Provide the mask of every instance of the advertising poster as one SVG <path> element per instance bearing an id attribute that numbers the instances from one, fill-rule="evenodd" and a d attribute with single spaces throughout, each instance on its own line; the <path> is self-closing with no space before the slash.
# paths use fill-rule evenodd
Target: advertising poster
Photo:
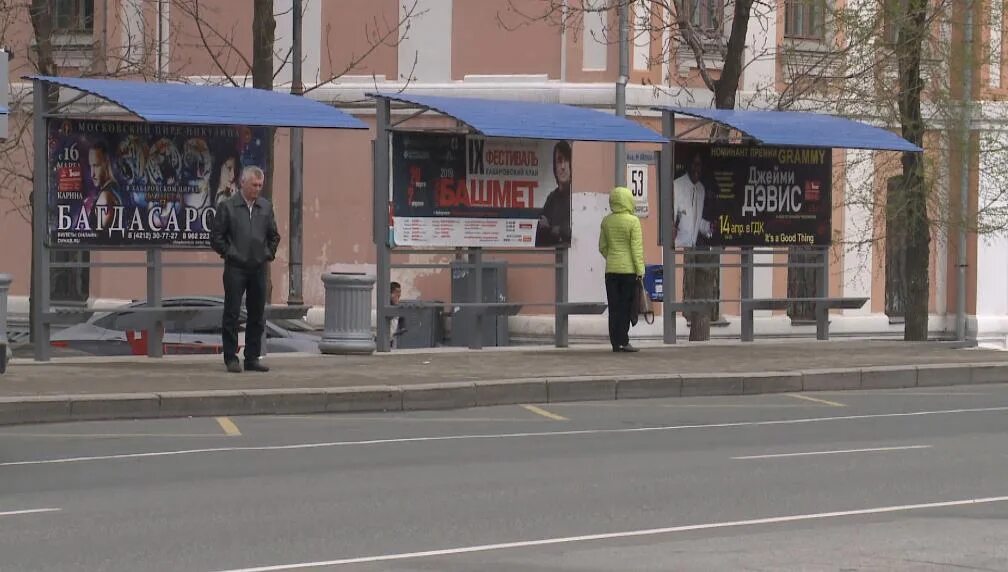
<path id="1" fill-rule="evenodd" d="M 674 143 L 674 192 L 673 203 L 675 243 L 677 248 L 712 246 L 822 246 L 831 244 L 831 200 L 832 156 L 831 149 L 778 147 L 699 143 Z"/>
<path id="2" fill-rule="evenodd" d="M 263 166 L 265 129 L 240 126 L 211 126 L 156 124 L 132 122 L 51 119 L 47 121 L 49 181 L 48 241 L 50 245 L 64 247 L 150 248 L 154 247 L 209 248 L 209 234 L 217 203 L 237 192 L 242 168 L 249 165 Z"/>
<path id="3" fill-rule="evenodd" d="M 571 185 L 572 163 L 571 144 L 566 141 L 537 141 L 506 139 L 492 139 L 454 134 L 395 132 L 392 143 L 392 188 L 394 244 L 400 246 L 467 247 L 569 247 L 571 239 Z"/>

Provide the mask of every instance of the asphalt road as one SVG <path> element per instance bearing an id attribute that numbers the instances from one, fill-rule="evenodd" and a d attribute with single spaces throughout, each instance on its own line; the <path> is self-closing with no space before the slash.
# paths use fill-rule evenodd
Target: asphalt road
<path id="1" fill-rule="evenodd" d="M 924 389 L 558 404 L 402 414 L 190 419 L 0 427 L 0 570 L 193 570 L 517 571 L 552 572 L 635 570 L 1008 570 L 1008 385 Z"/>

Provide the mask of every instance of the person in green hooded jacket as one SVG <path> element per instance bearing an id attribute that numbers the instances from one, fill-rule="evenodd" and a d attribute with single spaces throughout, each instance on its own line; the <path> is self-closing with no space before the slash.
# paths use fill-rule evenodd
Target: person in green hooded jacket
<path id="1" fill-rule="evenodd" d="M 614 352 L 635 352 L 639 350 L 629 343 L 629 330 L 634 309 L 633 304 L 637 281 L 642 279 L 644 272 L 643 241 L 640 219 L 635 215 L 635 202 L 629 188 L 616 186 L 610 193 L 609 200 L 611 213 L 602 219 L 599 242 L 599 251 L 606 260 L 605 281 L 607 295 L 609 324 L 609 337 Z"/>

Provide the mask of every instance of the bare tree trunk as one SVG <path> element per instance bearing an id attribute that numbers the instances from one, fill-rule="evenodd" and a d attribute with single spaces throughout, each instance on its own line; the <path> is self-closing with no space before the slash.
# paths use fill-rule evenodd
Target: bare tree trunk
<path id="1" fill-rule="evenodd" d="M 719 77 L 714 83 L 713 88 L 716 107 L 720 109 L 731 109 L 735 107 L 735 99 L 743 69 L 743 60 L 747 31 L 754 0 L 735 0 L 732 25 L 724 60 L 724 65 Z M 719 267 L 713 266 L 708 268 L 687 268 L 684 285 L 684 299 L 713 299 L 719 296 Z M 718 319 L 717 307 L 711 312 L 692 312 L 690 318 L 690 341 L 705 341 L 710 339 L 710 327 L 712 319 Z M 687 263 L 718 265 L 720 261 L 720 255 L 701 250 L 687 254 Z M 715 139 L 727 134 L 715 133 Z"/>
<path id="2" fill-rule="evenodd" d="M 53 15 L 51 11 L 51 2 L 44 0 L 32 0 L 30 7 L 30 16 L 37 48 L 36 65 L 39 74 L 53 76 L 58 75 L 58 70 L 54 60 L 52 38 L 54 30 Z M 51 278 L 50 295 L 54 305 L 85 305 L 89 296 L 89 268 L 61 268 L 52 270 Z M 50 257 L 51 262 L 66 262 L 85 263 L 89 261 L 89 253 L 85 251 L 56 250 L 51 252 Z M 47 97 L 50 108 L 59 104 L 59 86 L 49 85 Z M 29 287 L 34 296 L 35 290 L 33 282 Z M 44 137 L 46 134 L 33 134 L 34 137 Z M 32 175 L 45 177 L 44 172 Z"/>
<path id="3" fill-rule="evenodd" d="M 253 87 L 258 89 L 273 90 L 274 84 L 274 51 L 276 23 L 273 10 L 274 6 L 273 0 L 254 0 L 253 29 L 253 50 L 252 73 Z M 265 178 L 263 192 L 265 198 L 272 200 L 273 170 L 274 141 L 275 129 L 268 128 L 264 151 L 265 165 Z M 267 302 L 272 302 L 271 264 L 267 263 L 266 272 Z"/>
<path id="4" fill-rule="evenodd" d="M 901 321 L 905 319 L 906 297 L 906 283 L 903 279 L 907 272 L 906 265 L 907 259 L 903 216 L 902 205 L 905 200 L 903 190 L 903 178 L 899 176 L 889 178 L 887 183 L 885 231 L 885 312 L 891 321 Z"/>
<path id="5" fill-rule="evenodd" d="M 792 298 L 800 298 L 815 297 L 817 293 L 817 269 L 811 266 L 802 266 L 798 267 L 789 267 L 787 274 L 787 297 Z M 806 265 L 820 262 L 821 256 L 815 248 L 799 246 L 788 248 L 788 263 Z M 815 305 L 810 302 L 794 302 L 788 305 L 787 313 L 793 324 L 794 322 L 815 322 Z"/>
<path id="6" fill-rule="evenodd" d="M 904 339 L 908 341 L 926 340 L 928 335 L 929 263 L 930 224 L 928 215 L 922 156 L 918 153 L 904 153 L 902 158 L 903 176 L 904 225 L 906 256 L 906 317 L 904 327 Z M 921 62 L 924 39 L 927 33 L 926 22 L 928 0 L 906 0 L 906 11 L 896 52 L 899 64 L 899 106 L 903 138 L 919 146 L 923 145 L 924 125 L 921 109 L 921 95 L 924 85 L 921 75 Z"/>

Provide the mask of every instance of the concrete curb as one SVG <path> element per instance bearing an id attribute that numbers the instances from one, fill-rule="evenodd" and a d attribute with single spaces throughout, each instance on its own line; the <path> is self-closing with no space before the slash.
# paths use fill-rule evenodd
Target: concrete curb
<path id="1" fill-rule="evenodd" d="M 750 395 L 770 393 L 949 386 L 1008 382 L 1008 362 L 912 365 L 776 372 L 583 376 L 526 379 L 510 379 L 397 386 L 387 385 L 334 388 L 305 388 L 43 396 L 0 397 L 0 425 L 121 419 L 278 414 L 378 412 L 447 409 L 513 404 L 705 396 Z"/>

